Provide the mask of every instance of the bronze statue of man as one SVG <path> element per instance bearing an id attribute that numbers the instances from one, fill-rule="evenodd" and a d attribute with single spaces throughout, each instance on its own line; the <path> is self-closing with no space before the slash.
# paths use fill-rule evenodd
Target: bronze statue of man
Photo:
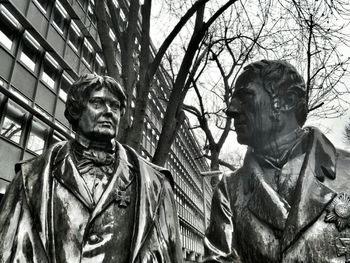
<path id="1" fill-rule="evenodd" d="M 10 185 L 0 207 L 0 262 L 78 262 L 132 263 L 141 262 L 182 262 L 182 258 L 177 216 L 172 186 L 173 182 L 170 172 L 153 165 L 137 155 L 132 149 L 117 142 L 116 139 L 120 118 L 125 111 L 126 97 L 122 89 L 112 77 L 89 74 L 79 78 L 69 89 L 65 111 L 65 115 L 76 133 L 75 140 L 61 142 L 52 146 L 46 153 L 31 160 L 22 162 L 16 166 L 16 176 Z"/>
<path id="2" fill-rule="evenodd" d="M 248 65 L 237 79 L 227 115 L 234 118 L 234 125 L 239 143 L 249 145 L 242 167 L 231 174 L 223 177 L 215 191 L 212 202 L 211 219 L 205 238 L 205 262 L 242 262 L 246 263 L 303 262 L 350 262 L 350 155 L 344 151 L 338 150 L 331 143 L 318 129 L 311 127 L 302 128 L 305 122 L 307 114 L 305 81 L 293 66 L 286 62 L 262 60 Z"/>

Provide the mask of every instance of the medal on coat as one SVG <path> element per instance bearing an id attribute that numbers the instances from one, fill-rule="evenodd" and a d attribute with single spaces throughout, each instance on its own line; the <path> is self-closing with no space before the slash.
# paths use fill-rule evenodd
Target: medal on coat
<path id="1" fill-rule="evenodd" d="M 347 227 L 350 227 L 350 195 L 349 195 L 345 193 L 339 193 L 326 208 L 326 213 L 327 213 L 324 221 L 328 223 L 335 223 L 336 227 L 337 227 L 338 231 L 341 231 Z"/>
<path id="2" fill-rule="evenodd" d="M 337 256 L 340 257 L 345 256 L 345 263 L 350 263 L 350 238 L 338 238 L 336 241 L 336 246 Z"/>
<path id="3" fill-rule="evenodd" d="M 130 193 L 127 193 L 127 190 L 133 181 L 133 176 L 130 177 L 132 178 L 127 178 L 123 175 L 117 178 L 117 187 L 114 192 L 114 196 L 115 200 L 120 208 L 125 208 L 129 205 L 131 200 Z"/>

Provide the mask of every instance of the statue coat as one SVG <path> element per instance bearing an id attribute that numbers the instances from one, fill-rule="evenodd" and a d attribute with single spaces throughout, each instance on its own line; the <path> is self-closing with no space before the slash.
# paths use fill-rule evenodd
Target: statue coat
<path id="1" fill-rule="evenodd" d="M 213 196 L 210 225 L 207 230 L 205 241 L 205 262 L 312 262 L 323 263 L 350 262 L 350 154 L 341 150 L 337 150 L 321 132 L 314 128 L 310 128 L 305 153 L 286 163 L 282 169 L 290 169 L 288 173 L 298 173 L 298 177 L 292 203 L 288 204 L 280 197 L 264 179 L 262 171 L 254 157 L 248 150 L 243 166 L 232 174 L 225 176 L 219 184 Z M 334 220 L 325 221 L 327 216 Z"/>
<path id="2" fill-rule="evenodd" d="M 176 208 L 173 194 L 171 173 L 153 165 L 141 158 L 129 148 L 118 145 L 120 159 L 118 168 L 105 191 L 96 205 L 92 207 L 92 201 L 87 187 L 75 166 L 70 155 L 67 141 L 55 145 L 45 154 L 16 166 L 17 174 L 10 186 L 0 206 L 0 262 L 36 262 L 40 263 L 49 262 L 105 262 L 103 258 L 91 260 L 82 256 L 82 251 L 88 246 L 101 246 L 107 242 L 113 242 L 112 234 L 122 230 L 123 226 L 117 226 L 109 223 L 115 212 L 116 185 L 118 174 L 127 172 L 131 169 L 136 169 L 136 189 L 135 219 L 129 263 L 150 262 L 182 262 L 181 249 Z M 134 161 L 128 159 L 128 156 L 133 156 Z M 95 242 L 89 243 L 89 239 Z M 97 241 L 96 236 L 100 237 Z"/>

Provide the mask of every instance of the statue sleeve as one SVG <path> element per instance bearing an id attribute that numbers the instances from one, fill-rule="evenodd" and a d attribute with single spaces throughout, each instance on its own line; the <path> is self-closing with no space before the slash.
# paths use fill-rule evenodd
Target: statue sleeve
<path id="1" fill-rule="evenodd" d="M 215 262 L 226 263 L 241 262 L 238 256 L 234 247 L 234 228 L 232 220 L 232 212 L 230 202 L 229 194 L 227 188 L 226 178 L 225 175 L 215 190 L 212 200 L 210 222 L 205 234 L 204 245 L 205 249 L 204 258 L 203 262 L 211 263 Z"/>
<path id="2" fill-rule="evenodd" d="M 18 172 L 14 179 L 10 184 L 0 205 L 0 262 L 4 263 L 15 262 L 47 262 L 47 257 L 39 238 L 37 231 L 35 231 L 34 226 L 35 225 L 31 216 L 29 207 L 24 193 L 22 173 Z"/>
<path id="3" fill-rule="evenodd" d="M 165 262 L 178 263 L 183 263 L 182 255 L 182 251 L 180 235 L 176 204 L 175 202 L 173 190 L 171 184 L 168 180 L 165 180 L 164 185 L 164 191 L 162 204 L 159 210 L 159 227 L 161 230 L 162 236 L 168 238 L 165 238 L 165 242 L 167 243 L 168 247 L 167 251 L 163 254 L 168 254 L 169 258 L 166 259 Z"/>
<path id="4" fill-rule="evenodd" d="M 22 212 L 23 194 L 23 187 L 22 176 L 19 171 L 15 177 L 8 187 L 5 196 L 4 196 L 0 205 L 0 262 L 10 262 L 15 241 L 17 233 L 18 227 Z"/>

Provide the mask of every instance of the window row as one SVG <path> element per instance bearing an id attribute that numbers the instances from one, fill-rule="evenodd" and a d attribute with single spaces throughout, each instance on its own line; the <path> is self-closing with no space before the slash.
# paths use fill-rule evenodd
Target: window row
<path id="1" fill-rule="evenodd" d="M 187 249 L 195 252 L 199 254 L 204 254 L 204 248 L 203 241 L 203 237 L 198 235 L 192 231 L 188 228 L 182 225 L 180 225 L 180 231 L 182 235 L 182 245 Z"/>
<path id="2" fill-rule="evenodd" d="M 173 153 L 170 153 L 169 158 L 170 156 L 169 161 L 173 163 L 172 164 L 174 168 L 175 173 L 179 173 L 181 179 L 186 181 L 191 187 L 193 192 L 199 194 L 197 195 L 202 195 L 203 191 L 202 186 L 202 182 L 199 181 L 195 174 L 191 170 L 187 170 L 187 168 L 191 168 L 187 165 L 186 166 L 187 161 L 180 156 Z"/>
<path id="3" fill-rule="evenodd" d="M 50 132 L 50 127 L 46 124 L 26 111 L 16 103 L 9 99 L 7 99 L 2 95 L 1 109 L 2 108 L 0 116 L 0 133 L 1 137 L 5 138 L 10 141 L 19 146 L 28 150 L 32 153 L 38 155 L 42 153 L 46 149 L 48 145 L 48 140 Z M 61 140 L 64 138 L 62 135 L 58 135 L 51 138 L 55 142 Z"/>
<path id="4" fill-rule="evenodd" d="M 172 174 L 175 181 L 177 187 L 179 187 L 183 191 L 190 202 L 194 203 L 202 212 L 203 209 L 203 197 L 202 192 L 197 193 L 191 184 L 186 180 L 184 178 L 183 173 L 182 175 L 173 163 L 172 162 L 172 158 L 168 163 L 167 167 L 170 171 Z"/>
<path id="5" fill-rule="evenodd" d="M 185 220 L 190 224 L 203 233 L 204 233 L 205 229 L 204 224 L 204 218 L 190 206 L 186 205 L 186 203 L 183 199 L 179 192 L 175 191 L 175 196 L 177 207 L 178 214 Z"/>
<path id="6" fill-rule="evenodd" d="M 159 135 L 156 133 L 158 133 L 147 120 L 144 121 L 143 138 L 143 146 L 148 152 L 152 157 L 154 153 L 159 139 Z"/>
<path id="7" fill-rule="evenodd" d="M 2 5 L 0 5 L 0 42 L 12 55 L 15 51 L 15 45 L 22 40 L 21 50 L 19 58 L 26 66 L 29 70 L 35 74 L 38 74 L 40 65 L 41 58 L 43 57 L 44 50 L 37 40 L 33 36 L 29 31 L 25 31 L 22 37 L 23 28 L 16 18 Z M 86 37 L 84 37 L 79 28 L 74 21 L 71 21 L 68 39 L 68 44 L 81 58 L 81 59 L 90 70 L 102 74 L 104 71 L 105 66 L 103 60 L 99 54 L 97 54 L 91 44 Z M 59 69 L 58 63 L 52 59 L 48 59 L 49 63 L 45 63 L 45 72 L 52 80 Z M 59 13 L 62 18 L 66 13 L 59 1 L 56 1 L 56 6 L 60 6 Z M 56 23 L 58 23 L 57 18 L 52 21 L 56 28 L 60 28 Z M 55 85 L 52 81 L 47 78 L 49 86 Z"/>
<path id="8" fill-rule="evenodd" d="M 184 144 L 179 140 L 178 135 L 175 141 L 172 146 L 172 150 L 174 154 L 178 159 L 181 164 L 183 165 L 185 170 L 190 174 L 192 179 L 196 184 L 200 189 L 202 184 L 202 179 L 200 175 L 199 174 L 198 168 L 194 165 L 194 161 L 193 160 L 194 156 L 188 153 L 188 150 Z"/>

